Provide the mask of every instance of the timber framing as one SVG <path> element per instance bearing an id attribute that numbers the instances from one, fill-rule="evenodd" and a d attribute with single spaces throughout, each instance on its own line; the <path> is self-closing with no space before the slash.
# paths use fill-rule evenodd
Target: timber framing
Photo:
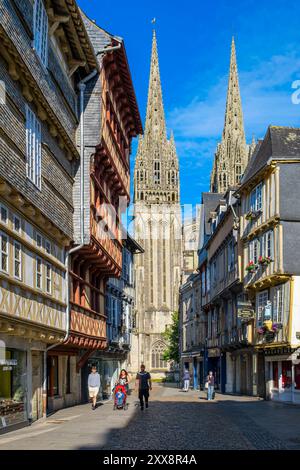
<path id="1" fill-rule="evenodd" d="M 47 232 L 51 236 L 56 239 L 59 244 L 63 246 L 68 246 L 72 240 L 57 227 L 56 228 L 55 224 L 43 215 L 41 211 L 29 201 L 11 185 L 0 177 L 0 194 L 7 202 L 15 207 L 28 218 L 35 224 L 33 225 L 38 225 L 42 230 Z M 53 262 L 52 258 L 50 262 Z M 61 265 L 58 266 L 61 268 Z"/>

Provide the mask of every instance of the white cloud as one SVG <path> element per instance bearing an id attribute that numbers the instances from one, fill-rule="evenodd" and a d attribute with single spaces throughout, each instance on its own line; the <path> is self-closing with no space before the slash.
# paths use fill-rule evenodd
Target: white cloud
<path id="1" fill-rule="evenodd" d="M 247 140 L 251 140 L 252 134 L 259 138 L 263 136 L 269 124 L 300 126 L 300 106 L 294 105 L 290 99 L 294 90 L 291 87 L 294 79 L 300 78 L 300 57 L 290 52 L 285 55 L 275 55 L 268 61 L 257 63 L 249 71 L 243 71 L 239 74 L 241 94 Z M 213 151 L 210 155 L 212 159 L 216 142 L 220 139 L 223 127 L 228 76 L 224 75 L 203 97 L 198 95 L 189 103 L 185 106 L 175 108 L 168 114 L 168 123 L 174 131 L 179 155 L 181 150 L 185 155 L 199 157 L 200 161 L 209 159 L 208 151 Z"/>

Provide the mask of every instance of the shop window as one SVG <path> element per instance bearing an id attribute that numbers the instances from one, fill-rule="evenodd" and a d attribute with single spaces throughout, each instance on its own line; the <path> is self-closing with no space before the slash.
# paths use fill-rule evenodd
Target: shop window
<path id="1" fill-rule="evenodd" d="M 292 365 L 291 361 L 282 361 L 282 388 L 287 389 L 291 388 L 292 382 Z"/>
<path id="2" fill-rule="evenodd" d="M 27 374 L 26 361 L 26 352 L 13 349 L 7 349 L 1 348 L 0 375 L 0 428 L 23 422 L 27 419 L 26 406 L 26 378 Z"/>
<path id="3" fill-rule="evenodd" d="M 300 362 L 299 364 L 295 364 L 294 369 L 294 374 L 295 388 L 296 390 L 300 390 Z"/>
<path id="4" fill-rule="evenodd" d="M 273 363 L 272 361 L 273 377 L 273 387 L 275 388 L 279 388 L 279 384 L 278 367 L 278 361 L 274 361 Z"/>

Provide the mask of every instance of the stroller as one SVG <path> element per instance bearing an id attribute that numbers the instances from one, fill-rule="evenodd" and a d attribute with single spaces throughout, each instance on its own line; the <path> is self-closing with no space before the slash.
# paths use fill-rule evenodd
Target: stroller
<path id="1" fill-rule="evenodd" d="M 114 410 L 119 409 L 127 410 L 128 409 L 128 405 L 126 402 L 127 397 L 127 393 L 125 385 L 118 384 L 115 386 L 114 393 Z"/>

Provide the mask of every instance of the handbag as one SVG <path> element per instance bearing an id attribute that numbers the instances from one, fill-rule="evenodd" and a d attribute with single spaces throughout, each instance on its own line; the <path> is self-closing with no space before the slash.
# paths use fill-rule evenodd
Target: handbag
<path id="1" fill-rule="evenodd" d="M 205 382 L 205 389 L 208 389 L 208 382 Z"/>

